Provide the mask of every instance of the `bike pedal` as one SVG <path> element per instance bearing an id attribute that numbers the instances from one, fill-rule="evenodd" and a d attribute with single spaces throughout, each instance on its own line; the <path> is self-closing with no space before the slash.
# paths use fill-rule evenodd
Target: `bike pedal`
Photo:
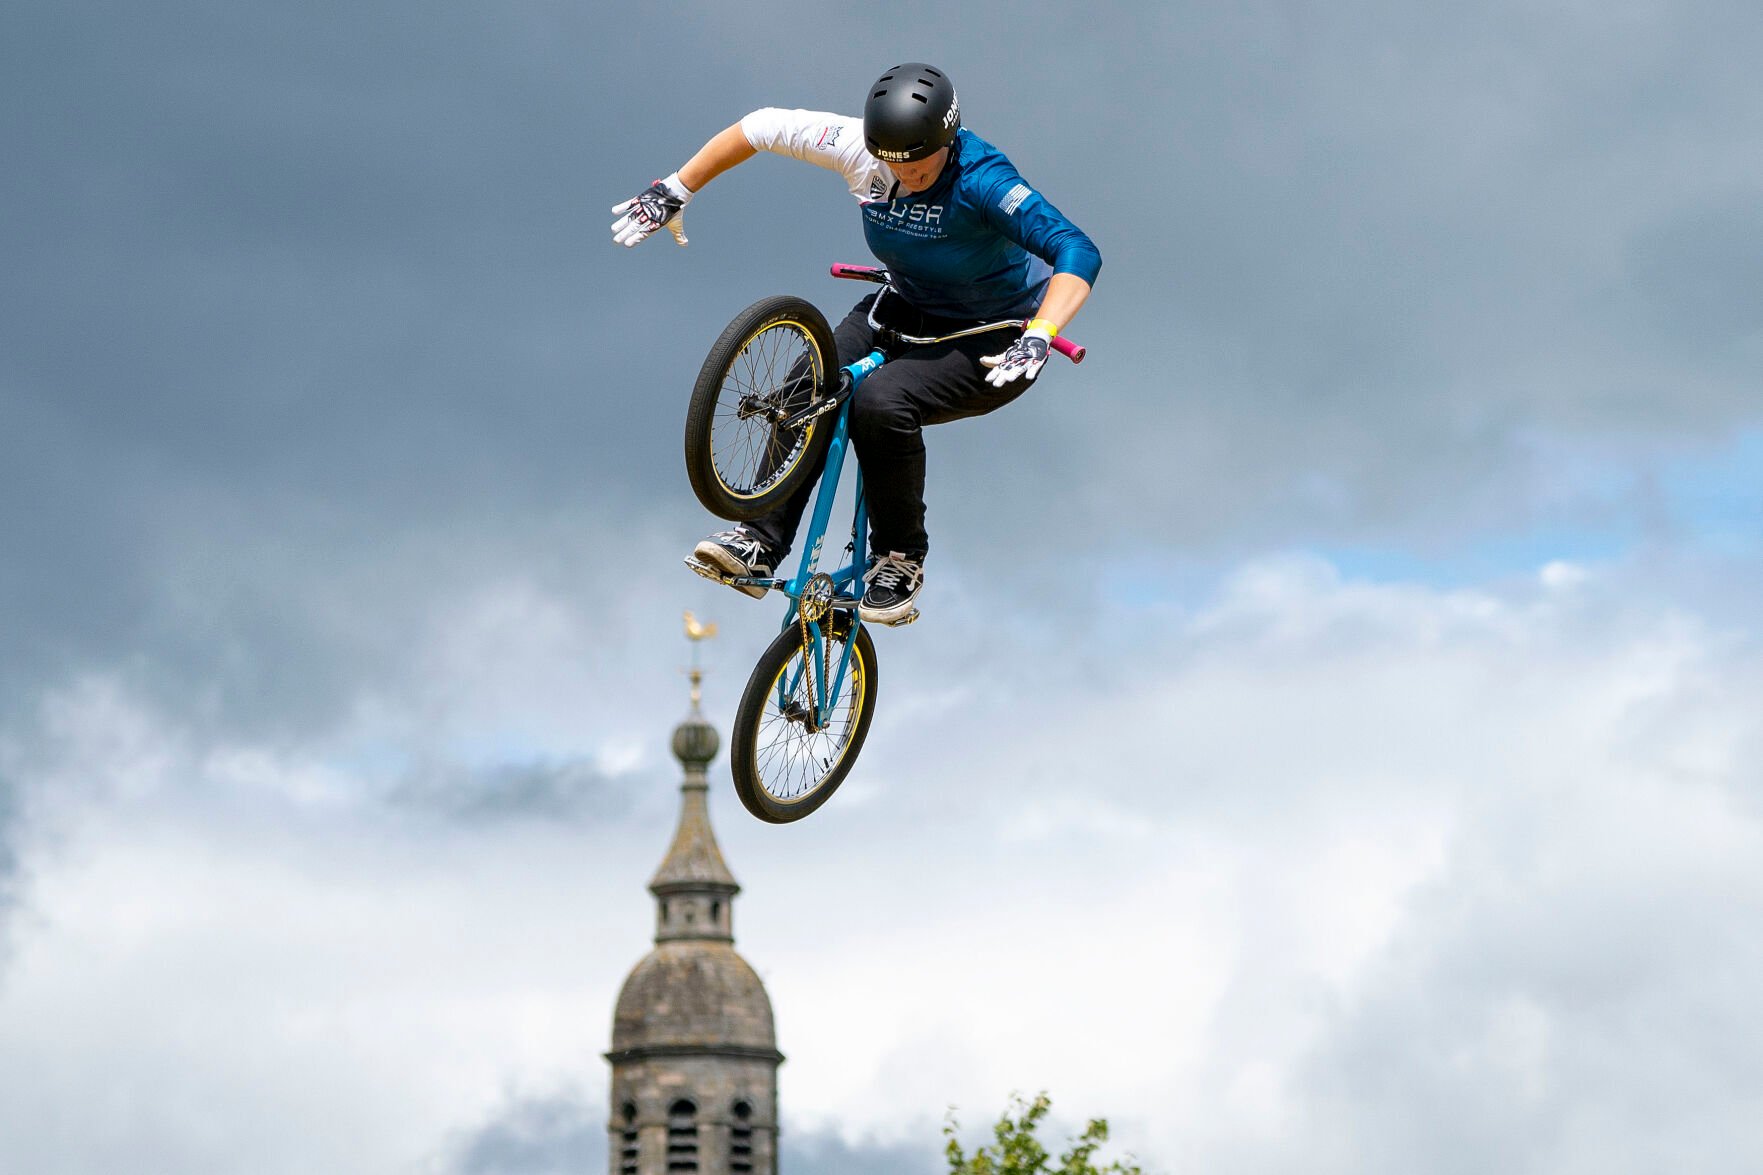
<path id="1" fill-rule="evenodd" d="M 735 578 L 726 574 L 693 556 L 687 556 L 683 561 L 687 567 L 700 576 L 722 584 L 732 586 L 735 582 Z"/>
<path id="2" fill-rule="evenodd" d="M 902 627 L 910 624 L 916 621 L 920 618 L 920 612 L 915 607 L 911 612 L 895 620 L 882 622 L 886 627 Z"/>

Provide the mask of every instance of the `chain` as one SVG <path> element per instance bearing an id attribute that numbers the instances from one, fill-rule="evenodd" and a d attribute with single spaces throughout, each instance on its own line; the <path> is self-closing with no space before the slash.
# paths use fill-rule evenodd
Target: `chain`
<path id="1" fill-rule="evenodd" d="M 798 614 L 801 643 L 801 657 L 803 665 L 806 689 L 806 710 L 805 725 L 812 731 L 816 723 L 818 703 L 818 694 L 815 683 L 814 670 L 813 646 L 806 608 L 798 607 Z"/>
<path id="2" fill-rule="evenodd" d="M 830 662 L 832 638 L 832 625 L 830 621 L 831 611 L 828 612 L 829 621 L 825 626 L 821 642 L 822 657 L 821 672 L 823 685 L 830 691 L 832 687 L 830 668 Z M 829 708 L 835 700 L 829 696 Z"/>
<path id="3" fill-rule="evenodd" d="M 832 578 L 823 573 L 814 575 L 805 586 L 798 602 L 798 619 L 805 679 L 808 687 L 809 729 L 818 729 L 818 692 L 815 681 L 814 644 L 810 625 L 832 615 L 831 602 L 834 590 Z M 820 684 L 830 689 L 831 624 L 827 624 L 821 643 Z"/>

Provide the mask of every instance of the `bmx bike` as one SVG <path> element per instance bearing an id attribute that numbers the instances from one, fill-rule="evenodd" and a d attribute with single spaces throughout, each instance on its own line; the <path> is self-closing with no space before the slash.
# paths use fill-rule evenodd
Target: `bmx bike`
<path id="1" fill-rule="evenodd" d="M 846 455 L 850 404 L 865 379 L 901 349 L 1023 326 L 1023 320 L 994 321 L 936 337 L 909 336 L 882 325 L 876 313 L 892 286 L 886 269 L 834 264 L 832 276 L 872 282 L 884 287 L 869 313 L 875 349 L 854 363 L 839 367 L 831 330 L 819 309 L 799 297 L 763 298 L 737 315 L 710 349 L 694 387 L 685 430 L 685 460 L 693 491 L 708 511 L 733 522 L 755 519 L 784 503 L 819 471 L 820 482 L 795 575 L 785 578 L 732 576 L 691 556 L 684 561 L 697 574 L 730 586 L 780 591 L 790 600 L 780 632 L 761 655 L 738 703 L 731 745 L 731 769 L 738 797 L 751 814 L 768 823 L 786 823 L 806 817 L 826 802 L 849 773 L 862 747 L 876 708 L 878 673 L 874 644 L 858 611 L 868 559 L 868 527 L 861 469 L 857 470 L 854 518 L 842 565 L 827 573 L 817 570 Z M 1085 349 L 1056 336 L 1052 348 L 1080 363 Z M 916 609 L 894 625 L 912 623 Z"/>

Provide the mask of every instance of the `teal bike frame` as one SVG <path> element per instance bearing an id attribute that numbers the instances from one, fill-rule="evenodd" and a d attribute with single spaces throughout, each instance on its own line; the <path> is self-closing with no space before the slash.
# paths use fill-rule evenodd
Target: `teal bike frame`
<path id="1" fill-rule="evenodd" d="M 878 347 L 863 358 L 840 369 L 844 378 L 834 396 L 841 400 L 826 456 L 798 570 L 788 579 L 752 577 L 727 578 L 699 564 L 693 569 L 736 586 L 759 586 L 783 592 L 791 600 L 782 627 L 799 626 L 805 634 L 804 653 L 793 670 L 778 679 L 779 707 L 784 709 L 800 687 L 801 676 L 814 664 L 825 668 L 813 675 L 815 693 L 811 729 L 824 728 L 842 691 L 857 633 L 863 622 L 859 612 L 868 557 L 867 509 L 861 468 L 856 477 L 856 504 L 847 563 L 828 574 L 817 571 L 848 448 L 850 407 L 863 381 L 887 361 L 886 349 L 926 344 L 1025 325 L 1021 320 L 993 322 L 937 337 L 912 337 L 882 326 L 871 309 L 870 324 L 877 330 Z M 892 287 L 886 269 L 835 264 L 832 276 L 873 282 L 884 287 L 883 297 Z M 848 628 L 843 629 L 843 651 L 835 667 L 828 662 L 828 623 L 848 612 Z M 1051 347 L 1076 363 L 1082 362 L 1086 349 L 1057 336 Z M 918 618 L 916 609 L 892 626 L 909 624 Z"/>
<path id="2" fill-rule="evenodd" d="M 858 612 L 867 565 L 867 508 L 861 468 L 856 474 L 856 502 L 847 563 L 827 574 L 817 572 L 849 445 L 849 408 L 864 379 L 884 364 L 887 356 L 879 349 L 841 369 L 844 378 L 838 393 L 842 400 L 833 427 L 809 524 L 803 536 L 804 550 L 798 570 L 788 580 L 759 578 L 735 580 L 739 584 L 752 584 L 782 591 L 791 601 L 781 627 L 800 626 L 805 635 L 804 656 L 778 682 L 780 709 L 799 693 L 802 675 L 814 664 L 825 668 L 813 674 L 814 694 L 811 728 L 824 727 L 841 695 L 857 633 L 863 622 Z M 827 626 L 840 614 L 848 614 L 842 652 L 835 665 L 829 663 Z M 898 624 L 909 623 L 918 616 L 916 611 Z"/>

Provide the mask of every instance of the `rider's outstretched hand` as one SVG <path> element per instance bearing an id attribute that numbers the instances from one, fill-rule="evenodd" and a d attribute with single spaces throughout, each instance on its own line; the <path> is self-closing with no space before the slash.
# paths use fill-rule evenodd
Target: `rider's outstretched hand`
<path id="1" fill-rule="evenodd" d="M 614 242 L 628 248 L 637 245 L 663 227 L 667 228 L 681 247 L 688 243 L 683 227 L 683 209 L 694 194 L 681 183 L 677 172 L 667 178 L 655 180 L 650 187 L 632 198 L 614 206 L 611 211 L 621 215 L 611 226 Z"/>
<path id="2" fill-rule="evenodd" d="M 989 383 L 1001 387 L 1019 378 L 1035 379 L 1047 359 L 1051 341 L 1058 329 L 1044 319 L 1036 319 L 1031 321 L 1021 337 L 1002 353 L 982 358 L 982 364 L 992 369 L 986 377 Z"/>

